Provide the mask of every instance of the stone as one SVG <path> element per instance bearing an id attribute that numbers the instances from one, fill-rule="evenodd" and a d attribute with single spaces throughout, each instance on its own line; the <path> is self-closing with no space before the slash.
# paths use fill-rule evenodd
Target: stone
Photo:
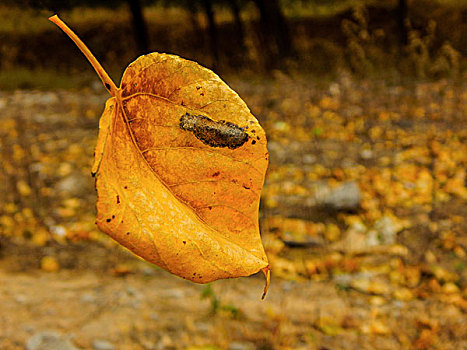
<path id="1" fill-rule="evenodd" d="M 35 334 L 27 341 L 25 346 L 26 350 L 79 350 L 71 342 L 66 336 L 55 331 L 42 331 Z"/>
<path id="2" fill-rule="evenodd" d="M 255 345 L 253 343 L 247 342 L 231 342 L 229 345 L 229 350 L 252 350 L 256 349 Z"/>
<path id="3" fill-rule="evenodd" d="M 60 180 L 56 184 L 55 188 L 58 192 L 67 196 L 68 197 L 77 197 L 83 195 L 87 190 L 87 189 L 91 188 L 89 180 L 86 176 L 77 172 L 73 172 L 69 175 L 64 177 Z"/>
<path id="4" fill-rule="evenodd" d="M 113 344 L 106 340 L 102 339 L 97 339 L 92 342 L 93 349 L 98 350 L 114 350 L 115 348 L 115 346 Z"/>
<path id="5" fill-rule="evenodd" d="M 378 237 L 380 237 L 380 242 L 383 244 L 394 244 L 396 241 L 398 229 L 395 224 L 393 219 L 388 216 L 384 216 L 375 223 L 375 228 L 378 233 Z"/>
<path id="6" fill-rule="evenodd" d="M 317 189 L 316 194 L 316 203 L 320 206 L 335 210 L 355 210 L 360 207 L 361 199 L 361 192 L 357 182 L 353 181 L 347 181 L 334 188 L 330 188 L 328 185 L 321 186 Z"/>

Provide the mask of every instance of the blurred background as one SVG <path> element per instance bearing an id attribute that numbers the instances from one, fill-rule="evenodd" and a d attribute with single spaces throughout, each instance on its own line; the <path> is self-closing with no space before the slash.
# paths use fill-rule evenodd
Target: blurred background
<path id="1" fill-rule="evenodd" d="M 0 310 L 0 349 L 189 349 L 193 350 L 314 349 L 467 349 L 465 313 L 467 309 L 467 141 L 466 92 L 467 2 L 451 0 L 326 0 L 137 0 L 105 1 L 3 0 L 0 5 Z M 90 171 L 100 115 L 108 96 L 97 76 L 75 45 L 47 18 L 56 13 L 80 36 L 117 83 L 127 65 L 140 55 L 153 51 L 173 53 L 213 69 L 242 97 L 267 132 L 270 161 L 260 209 L 261 234 L 272 268 L 272 286 L 265 301 L 260 301 L 263 283 L 262 276 L 217 282 L 206 286 L 188 283 L 138 259 L 99 232 L 95 225 L 95 190 Z"/>

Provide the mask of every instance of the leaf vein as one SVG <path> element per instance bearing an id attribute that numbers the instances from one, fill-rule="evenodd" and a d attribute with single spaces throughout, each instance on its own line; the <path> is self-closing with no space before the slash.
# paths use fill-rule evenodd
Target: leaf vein
<path id="1" fill-rule="evenodd" d="M 181 186 L 189 184 L 196 184 L 206 182 L 215 182 L 213 183 L 223 182 L 227 183 L 244 188 L 242 184 L 230 181 L 231 180 L 225 180 L 208 179 L 204 179 L 200 180 L 195 180 L 176 183 L 166 185 L 171 188 L 174 187 Z M 259 193 L 255 190 L 250 188 L 246 190 L 252 191 L 256 196 Z"/>
<path id="2" fill-rule="evenodd" d="M 228 158 L 234 161 L 245 164 L 246 165 L 257 172 L 261 175 L 263 175 L 262 174 L 259 169 L 258 169 L 248 162 L 241 160 L 226 154 L 220 153 L 218 151 L 214 151 L 207 148 L 202 148 L 190 146 L 169 146 L 167 147 L 151 147 L 147 149 L 140 151 L 143 155 L 148 152 L 151 151 L 173 151 L 189 149 L 194 150 L 199 150 L 204 152 L 208 152 L 213 154 Z"/>

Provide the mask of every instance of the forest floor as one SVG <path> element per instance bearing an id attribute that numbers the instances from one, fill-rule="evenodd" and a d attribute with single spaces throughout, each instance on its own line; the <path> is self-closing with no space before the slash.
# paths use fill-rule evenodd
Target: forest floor
<path id="1" fill-rule="evenodd" d="M 256 349 L 425 349 L 465 349 L 465 315 L 454 305 L 436 296 L 404 301 L 385 298 L 379 301 L 372 295 L 353 290 L 339 290 L 333 282 L 291 281 L 274 278 L 268 295 L 264 301 L 260 300 L 264 280 L 259 276 L 213 283 L 212 290 L 220 304 L 216 308 L 210 299 L 200 299 L 206 287 L 188 282 L 163 272 L 120 252 L 120 266 L 125 263 L 132 268 L 129 274 L 112 273 L 113 267 L 108 260 L 115 261 L 115 251 L 90 246 L 81 249 L 61 248 L 63 254 L 80 255 L 79 259 L 94 261 L 94 268 L 64 269 L 54 273 L 28 269 L 20 272 L 10 272 L 6 265 L 13 264 L 16 270 L 21 262 L 13 256 L 2 259 L 0 267 L 0 349 L 24 349 L 27 343 L 30 349 L 211 349 L 251 350 Z M 44 341 L 50 347 L 33 347 L 29 345 L 52 331 L 57 333 Z M 61 347 L 51 347 L 56 341 Z"/>
<path id="2" fill-rule="evenodd" d="M 21 91 L 0 93 L 0 141 L 1 147 L 0 204 L 0 349 L 265 349 L 467 349 L 467 271 L 467 191 L 466 182 L 467 154 L 466 86 L 448 80 L 391 85 L 378 81 L 357 81 L 342 73 L 339 80 L 319 83 L 305 77 L 292 78 L 278 73 L 274 78 L 231 79 L 230 84 L 247 103 L 266 131 L 271 159 L 261 203 L 262 237 L 274 274 L 267 300 L 260 301 L 264 281 L 261 276 L 221 281 L 205 286 L 184 281 L 131 256 L 96 229 L 93 180 L 89 174 L 99 117 L 107 97 L 101 88 L 73 91 Z"/>

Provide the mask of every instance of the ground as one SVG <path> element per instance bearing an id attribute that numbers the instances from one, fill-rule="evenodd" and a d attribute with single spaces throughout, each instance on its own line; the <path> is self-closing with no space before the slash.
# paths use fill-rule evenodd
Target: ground
<path id="1" fill-rule="evenodd" d="M 88 249 L 63 248 L 70 254 L 80 254 L 80 260 L 96 260 L 93 268 L 76 268 L 50 273 L 39 270 L 12 271 L 12 266 L 19 267 L 15 257 L 3 259 L 0 272 L 0 302 L 2 306 L 0 344 L 0 349 L 22 349 L 27 340 L 35 334 L 48 330 L 55 330 L 79 348 L 90 349 L 96 341 L 106 340 L 117 349 L 267 349 L 389 349 L 409 349 L 414 343 L 418 349 L 426 349 L 420 336 L 415 340 L 410 338 L 410 334 L 434 334 L 437 349 L 460 349 L 465 347 L 465 316 L 458 308 L 435 297 L 420 300 L 400 301 L 387 298 L 377 299 L 373 296 L 353 291 L 339 290 L 333 282 L 290 281 L 274 278 L 266 300 L 260 301 L 263 284 L 262 276 L 220 281 L 213 284 L 212 288 L 222 307 L 229 304 L 229 308 L 218 307 L 216 314 L 209 299 L 201 299 L 205 286 L 190 283 L 135 259 L 121 250 L 92 247 Z M 131 266 L 130 274 L 112 272 L 109 260 L 116 260 L 115 254 L 122 265 Z M 426 342 L 434 341 L 428 337 Z"/>
<path id="2" fill-rule="evenodd" d="M 5 184 L 0 191 L 0 349 L 40 349 L 33 343 L 48 330 L 58 332 L 50 338 L 80 349 L 411 349 L 461 349 L 467 347 L 466 310 L 467 191 L 466 187 L 467 139 L 464 86 L 455 81 L 393 83 L 355 80 L 343 74 L 339 80 L 317 83 L 305 77 L 290 77 L 279 73 L 273 78 L 226 79 L 256 114 L 268 136 L 271 161 L 262 197 L 261 214 L 262 237 L 273 271 L 271 288 L 265 301 L 260 300 L 264 281 L 262 276 L 219 281 L 207 287 L 186 282 L 132 256 L 96 230 L 93 181 L 89 173 L 99 117 L 107 97 L 101 87 L 77 91 L 20 91 L 0 94 L 1 182 Z"/>

